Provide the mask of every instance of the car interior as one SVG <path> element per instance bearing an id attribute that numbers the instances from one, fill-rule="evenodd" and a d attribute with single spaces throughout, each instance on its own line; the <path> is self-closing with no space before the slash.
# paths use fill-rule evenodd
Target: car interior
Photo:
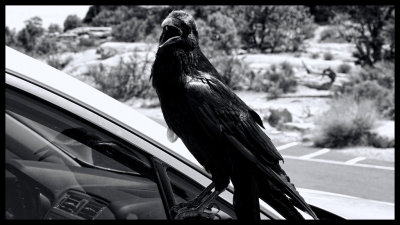
<path id="1" fill-rule="evenodd" d="M 80 219 L 97 220 L 120 219 L 172 219 L 169 209 L 172 205 L 193 199 L 202 190 L 202 186 L 179 171 L 135 146 L 61 108 L 11 86 L 6 86 L 6 108 L 5 113 L 6 135 L 6 186 L 6 219 L 44 219 L 48 220 L 65 219 Z M 220 197 L 215 202 L 219 209 L 218 219 L 234 219 L 235 215 L 232 206 Z"/>

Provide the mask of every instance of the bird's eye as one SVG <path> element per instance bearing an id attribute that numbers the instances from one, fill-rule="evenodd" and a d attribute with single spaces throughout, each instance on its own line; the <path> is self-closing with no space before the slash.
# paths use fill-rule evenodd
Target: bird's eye
<path id="1" fill-rule="evenodd" d="M 163 27 L 165 28 L 165 31 L 168 31 L 168 26 Z"/>

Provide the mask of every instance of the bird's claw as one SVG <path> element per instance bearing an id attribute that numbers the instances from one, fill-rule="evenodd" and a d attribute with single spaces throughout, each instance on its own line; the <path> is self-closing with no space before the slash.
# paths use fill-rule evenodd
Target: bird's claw
<path id="1" fill-rule="evenodd" d="M 190 202 L 186 203 L 180 203 L 172 207 L 171 207 L 170 211 L 176 220 L 189 219 L 202 219 L 217 220 L 222 218 L 217 214 L 220 210 L 219 206 L 217 204 L 213 203 L 212 203 L 204 209 L 203 207 L 203 209 Z M 217 208 L 217 212 L 213 212 L 213 208 Z"/>

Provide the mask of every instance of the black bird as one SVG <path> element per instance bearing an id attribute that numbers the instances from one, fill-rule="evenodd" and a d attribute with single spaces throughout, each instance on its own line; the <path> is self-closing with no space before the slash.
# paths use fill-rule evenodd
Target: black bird
<path id="1" fill-rule="evenodd" d="M 311 208 L 298 193 L 279 163 L 283 158 L 265 133 L 262 121 L 258 114 L 246 105 L 240 98 L 221 82 L 221 77 L 200 49 L 198 39 L 198 32 L 194 19 L 190 14 L 180 10 L 171 12 L 162 23 L 162 33 L 160 37 L 158 49 L 151 73 L 152 84 L 158 95 L 165 120 L 169 128 L 181 139 L 188 149 L 198 161 L 212 176 L 213 183 L 195 199 L 187 203 L 172 207 L 172 211 L 177 213 L 176 218 L 182 218 L 198 214 L 202 214 L 204 210 L 219 194 L 225 190 L 231 180 L 234 187 L 234 207 L 238 219 L 260 219 L 259 204 L 259 197 L 288 219 L 303 219 L 302 215 L 297 211 L 295 207 L 310 214 L 313 218 L 318 219 Z M 215 191 L 207 196 L 208 192 L 215 187 Z"/>

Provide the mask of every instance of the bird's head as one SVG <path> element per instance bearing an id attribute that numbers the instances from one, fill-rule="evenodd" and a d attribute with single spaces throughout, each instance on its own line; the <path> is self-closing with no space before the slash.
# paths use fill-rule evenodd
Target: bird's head
<path id="1" fill-rule="evenodd" d="M 189 13 L 180 10 L 176 10 L 171 12 L 164 20 L 161 25 L 162 29 L 162 33 L 160 37 L 159 44 L 159 48 L 169 48 L 173 46 L 176 48 L 181 48 L 187 50 L 192 50 L 198 46 L 198 33 L 196 25 L 193 17 Z"/>

